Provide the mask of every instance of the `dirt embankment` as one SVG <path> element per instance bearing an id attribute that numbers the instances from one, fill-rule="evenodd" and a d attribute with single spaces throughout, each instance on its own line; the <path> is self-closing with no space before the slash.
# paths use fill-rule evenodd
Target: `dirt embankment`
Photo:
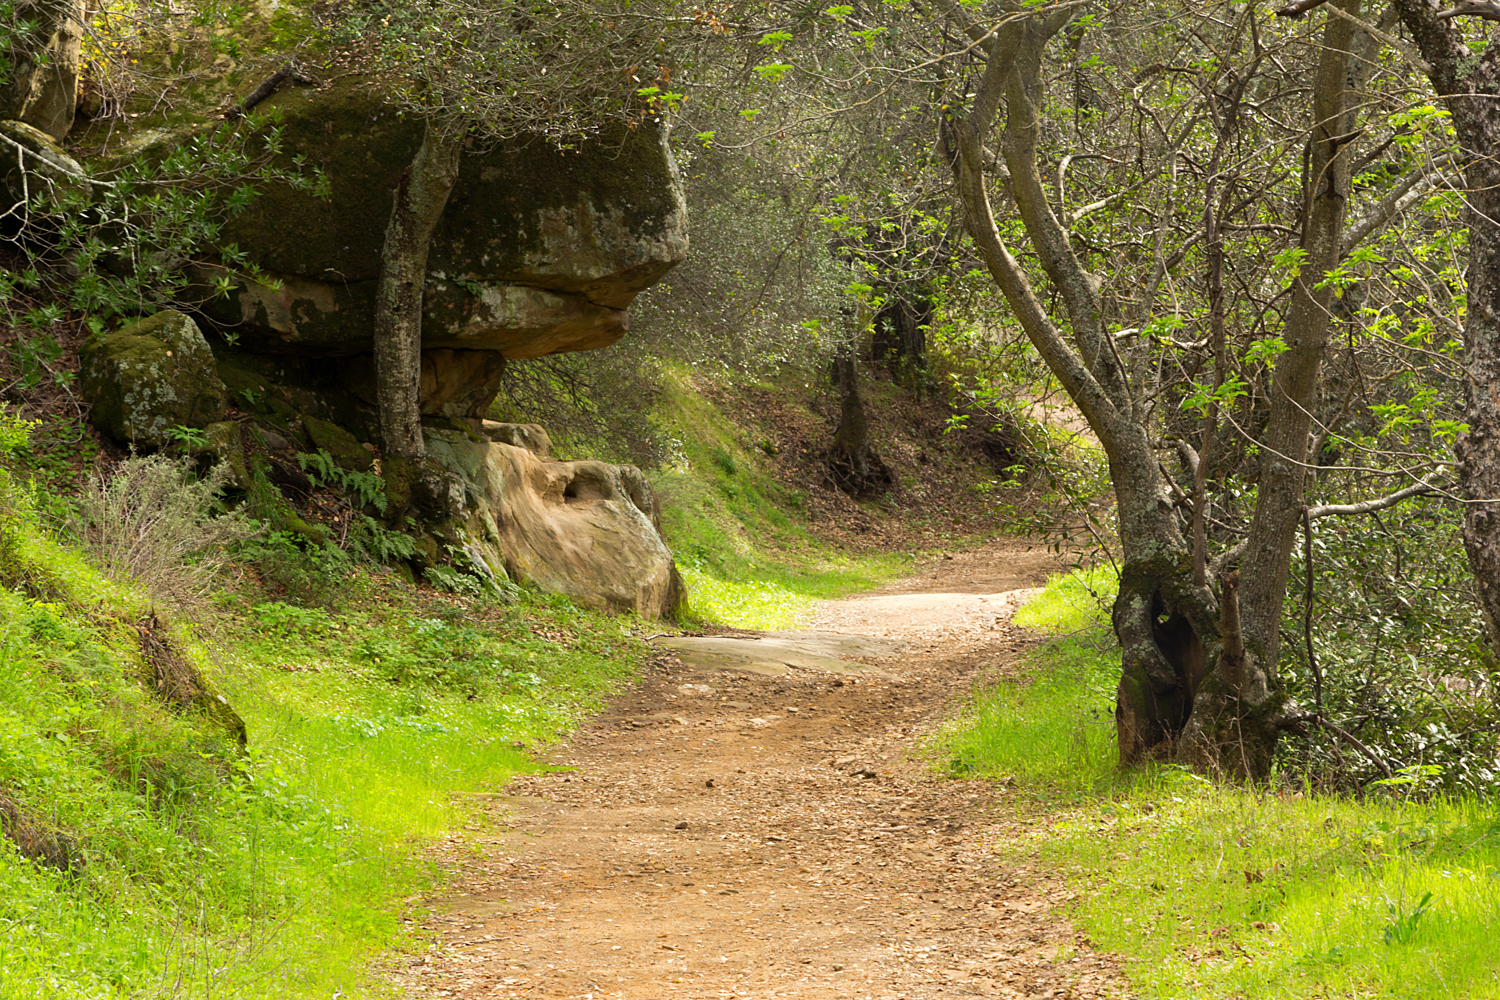
<path id="1" fill-rule="evenodd" d="M 930 563 L 909 580 L 870 595 L 825 604 L 810 632 L 773 641 L 747 638 L 745 662 L 693 648 L 665 651 L 640 687 L 621 697 L 552 758 L 573 769 L 523 780 L 490 801 L 476 848 L 452 843 L 440 853 L 459 878 L 456 893 L 440 902 L 431 923 L 441 942 L 394 973 L 414 995 L 472 998 L 769 998 L 1100 997 L 1127 992 L 1111 959 L 1091 951 L 1061 918 L 1062 886 L 1036 865 L 998 862 L 991 845 L 1030 834 L 1028 823 L 990 782 L 939 780 L 914 753 L 976 677 L 1010 671 L 1035 639 L 1009 622 L 1018 600 L 1058 565 L 1039 548 L 1004 542 Z M 879 659 L 859 656 L 850 634 L 889 644 Z M 819 670 L 819 655 L 846 665 Z"/>

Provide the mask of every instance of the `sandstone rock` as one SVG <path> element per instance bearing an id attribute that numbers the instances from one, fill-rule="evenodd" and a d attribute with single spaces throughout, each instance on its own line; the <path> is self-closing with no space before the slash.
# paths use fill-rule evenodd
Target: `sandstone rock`
<path id="1" fill-rule="evenodd" d="M 419 402 L 422 415 L 430 417 L 463 418 L 482 418 L 498 392 L 504 372 L 505 358 L 498 353 L 490 351 L 431 350 L 422 352 L 422 368 L 419 381 Z M 377 402 L 375 371 L 373 357 L 359 356 L 347 360 L 342 366 L 343 385 L 359 399 L 373 407 Z"/>
<path id="2" fill-rule="evenodd" d="M 684 595 L 681 578 L 652 518 L 656 505 L 645 477 L 636 468 L 595 462 L 562 462 L 545 460 L 528 448 L 494 441 L 478 441 L 455 432 L 428 431 L 428 453 L 470 484 L 471 536 L 498 556 L 510 578 L 569 596 L 591 608 L 634 612 L 649 618 L 674 616 Z"/>
<path id="3" fill-rule="evenodd" d="M 0 195 L 4 200 L 0 212 L 36 202 L 40 197 L 66 189 L 86 192 L 88 186 L 78 178 L 85 176 L 84 167 L 70 156 L 46 132 L 20 121 L 0 121 Z"/>
<path id="4" fill-rule="evenodd" d="M 549 457 L 551 445 L 550 436 L 540 424 L 522 424 L 483 420 L 482 425 L 483 433 L 492 441 L 508 444 L 527 450 L 540 459 L 545 459 Z"/>
<path id="5" fill-rule="evenodd" d="M 6 79 L 0 87 L 0 117 L 22 121 L 55 139 L 62 139 L 72 126 L 75 116 L 81 61 L 82 28 L 86 22 L 84 4 L 78 0 L 35 0 L 25 7 L 25 15 L 32 23 L 31 30 L 11 36 L 11 42 L 20 42 L 11 51 Z"/>
<path id="6" fill-rule="evenodd" d="M 678 172 L 662 133 L 653 126 L 617 128 L 564 149 L 540 138 L 476 147 L 464 157 L 459 178 L 432 242 L 428 268 L 456 279 L 517 284 L 583 295 L 590 301 L 620 310 L 685 256 L 687 246 L 685 201 Z M 231 223 L 227 234 L 268 271 L 340 284 L 376 280 L 393 191 L 421 141 L 423 125 L 414 117 L 400 117 L 369 85 L 350 79 L 327 89 L 287 87 L 260 106 L 279 114 L 285 150 L 324 170 L 331 184 L 329 199 L 284 187 L 271 188 Z"/>
<path id="7" fill-rule="evenodd" d="M 228 400 L 225 387 L 219 378 L 212 353 L 193 319 L 170 309 L 115 332 L 105 334 L 88 344 L 81 353 L 81 382 L 86 397 L 92 401 L 91 422 L 104 433 L 117 440 L 149 448 L 161 448 L 170 442 L 169 430 L 176 426 L 202 428 L 221 420 Z"/>
<path id="8" fill-rule="evenodd" d="M 682 259 L 687 251 L 686 208 L 679 175 L 664 136 L 655 126 L 620 128 L 564 149 L 541 139 L 513 141 L 466 152 L 457 183 L 431 242 L 423 335 L 423 348 L 497 351 L 516 359 L 609 346 L 626 333 L 625 307 Z M 421 141 L 422 124 L 413 118 L 401 118 L 368 87 L 349 81 L 328 90 L 288 87 L 261 106 L 279 111 L 285 150 L 324 170 L 330 182 L 330 198 L 275 185 L 229 223 L 224 238 L 241 246 L 279 285 L 242 284 L 234 296 L 210 305 L 214 320 L 235 325 L 248 344 L 262 350 L 337 356 L 369 353 L 380 259 L 393 191 Z M 207 285 L 218 275 L 206 269 L 198 276 Z"/>
<path id="9" fill-rule="evenodd" d="M 596 304 L 580 294 L 565 294 L 527 286 L 481 281 L 455 282 L 439 274 L 431 274 L 424 302 L 423 347 L 493 351 L 511 359 L 528 359 L 561 352 L 596 349 L 612 345 L 626 333 L 629 324 L 624 310 Z M 269 353 L 294 353 L 318 356 L 351 356 L 371 353 L 377 281 L 371 280 L 337 284 L 291 275 L 270 272 L 278 287 L 243 280 L 229 298 L 212 299 L 203 308 L 214 321 L 235 327 L 245 347 Z M 227 272 L 215 267 L 197 267 L 193 276 L 206 288 Z"/>

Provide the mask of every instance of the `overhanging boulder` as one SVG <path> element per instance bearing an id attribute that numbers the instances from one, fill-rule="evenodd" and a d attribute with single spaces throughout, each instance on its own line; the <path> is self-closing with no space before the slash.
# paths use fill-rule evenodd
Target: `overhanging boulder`
<path id="1" fill-rule="evenodd" d="M 679 174 L 663 133 L 653 125 L 614 127 L 564 148 L 538 137 L 473 148 L 463 156 L 460 175 L 430 244 L 423 347 L 495 351 L 516 359 L 609 346 L 626 331 L 624 308 L 686 256 L 686 208 Z M 223 238 L 244 250 L 280 287 L 245 283 L 234 295 L 211 304 L 210 313 L 258 350 L 333 356 L 370 353 L 376 283 L 392 196 L 422 139 L 421 121 L 399 115 L 368 85 L 348 81 L 329 89 L 287 88 L 261 105 L 280 114 L 283 149 L 327 174 L 330 196 L 274 185 L 228 224 Z"/>

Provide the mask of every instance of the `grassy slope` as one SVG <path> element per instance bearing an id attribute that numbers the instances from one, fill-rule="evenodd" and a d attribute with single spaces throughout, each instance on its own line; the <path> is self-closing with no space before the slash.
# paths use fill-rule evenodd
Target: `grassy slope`
<path id="1" fill-rule="evenodd" d="M 674 431 L 680 446 L 676 462 L 651 477 L 666 502 L 662 527 L 689 588 L 689 620 L 768 630 L 790 629 L 806 622 L 814 601 L 870 588 L 901 575 L 912 565 L 909 555 L 885 553 L 845 554 L 817 538 L 797 519 L 804 497 L 775 481 L 755 428 L 736 426 L 722 411 L 693 390 L 684 375 L 672 380 L 661 406 L 662 421 Z"/>
<path id="2" fill-rule="evenodd" d="M 1116 773 L 1110 707 L 1119 654 L 1098 623 L 1098 607 L 1077 578 L 1058 578 L 1018 619 L 1055 633 L 1072 633 L 1042 646 L 1027 680 L 1006 682 L 977 695 L 968 714 L 940 738 L 939 749 L 954 771 L 1015 780 L 1020 797 L 1051 821 L 1034 842 L 1014 847 L 1062 872 L 1081 890 L 1074 919 L 1099 947 L 1124 955 L 1130 977 L 1142 997 L 1310 998 L 1314 997 L 1500 998 L 1500 967 L 1494 942 L 1500 929 L 1500 809 L 1491 800 L 1419 800 L 1401 785 L 1379 791 L 1362 802 L 1216 786 L 1170 767 L 1129 778 Z M 1089 582 L 1096 591 L 1109 582 L 1096 574 Z"/>
<path id="3" fill-rule="evenodd" d="M 148 597 L 105 580 L 74 551 L 37 528 L 66 509 L 51 490 L 45 516 L 8 493 L 15 516 L 0 527 L 0 541 L 15 543 L 0 571 L 0 788 L 41 834 L 64 838 L 78 866 L 67 874 L 28 859 L 0 836 L 0 998 L 84 998 L 189 993 L 234 997 L 380 994 L 379 961 L 423 945 L 402 912 L 442 883 L 421 849 L 438 837 L 462 836 L 470 796 L 536 766 L 527 750 L 557 739 L 615 689 L 637 677 L 646 649 L 638 637 L 660 624 L 585 612 L 564 600 L 526 591 L 516 605 L 469 605 L 403 584 L 395 574 L 365 570 L 323 588 L 341 601 L 336 613 L 251 596 L 234 598 L 209 636 L 177 621 L 176 642 L 217 684 L 247 722 L 251 745 L 243 752 L 200 720 L 167 710 L 139 683 L 140 654 L 133 625 L 151 610 Z M 799 501 L 768 473 L 754 428 L 738 427 L 683 380 L 670 393 L 661 415 L 681 443 L 678 460 L 655 478 L 666 498 L 665 527 L 693 591 L 691 616 L 705 624 L 774 628 L 799 624 L 815 599 L 871 586 L 903 572 L 909 556 L 848 555 L 799 523 Z M 71 464 L 50 437 L 21 462 L 35 475 Z"/>
<path id="4" fill-rule="evenodd" d="M 139 656 L 130 624 L 146 614 L 146 600 L 101 579 L 73 553 L 29 531 L 5 574 L 12 587 L 0 593 L 0 786 L 38 828 L 67 837 L 76 866 L 68 875 L 34 863 L 0 839 L 0 997 L 97 997 L 186 989 L 228 995 L 324 996 L 365 986 L 371 957 L 406 940 L 399 914 L 403 901 L 435 884 L 419 846 L 461 826 L 467 811 L 463 792 L 497 785 L 535 764 L 512 743 L 547 743 L 638 670 L 643 649 L 630 635 L 644 623 L 590 614 L 539 595 L 481 617 L 397 586 L 389 575 L 367 582 L 368 593 L 339 615 L 273 603 L 258 604 L 224 635 L 217 655 L 178 627 L 177 642 L 199 665 L 212 670 L 252 733 L 247 753 L 192 716 L 168 712 L 137 681 Z M 433 676 L 446 662 L 488 662 L 474 684 L 449 684 Z M 393 662 L 406 676 L 394 684 Z"/>

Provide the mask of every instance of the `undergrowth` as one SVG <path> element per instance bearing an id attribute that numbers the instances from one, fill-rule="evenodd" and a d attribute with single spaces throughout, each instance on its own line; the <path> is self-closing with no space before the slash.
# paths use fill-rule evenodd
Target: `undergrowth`
<path id="1" fill-rule="evenodd" d="M 239 562 L 239 591 L 220 595 L 214 630 L 204 634 L 113 561 L 113 580 L 45 528 L 35 492 L 0 465 L 0 845 L 0 999 L 158 996 L 297 997 L 381 994 L 376 958 L 424 945 L 407 910 L 443 882 L 423 848 L 465 826 L 475 790 L 501 786 L 511 775 L 536 768 L 526 748 L 551 743 L 641 668 L 637 620 L 597 615 L 541 594 L 465 602 L 415 590 L 393 573 L 367 565 L 303 566 L 308 576 L 337 576 L 338 602 L 323 607 L 275 599 L 257 588 L 255 566 Z M 217 711 L 202 713 L 162 683 L 161 651 L 242 717 L 250 739 L 244 748 Z M 0 450 L 12 457 L 26 448 L 26 427 L 0 413 Z"/>
<path id="2" fill-rule="evenodd" d="M 1107 578 L 1097 574 L 1057 577 L 1016 619 L 1054 634 L 1029 661 L 1029 672 L 978 690 L 966 713 L 935 740 L 934 757 L 953 773 L 1001 780 L 1014 785 L 1011 794 L 1044 821 L 1034 836 L 996 849 L 1039 861 L 1080 889 L 1072 920 L 1097 948 L 1123 956 L 1131 986 L 1143 998 L 1217 997 L 1264 1000 L 1316 997 L 1489 998 L 1500 996 L 1494 941 L 1500 929 L 1500 809 L 1491 798 L 1445 794 L 1418 776 L 1372 789 L 1363 799 L 1322 795 L 1284 783 L 1266 790 L 1217 785 L 1178 768 L 1164 767 L 1128 775 L 1117 772 L 1111 710 L 1119 656 L 1093 595 L 1108 599 Z"/>

